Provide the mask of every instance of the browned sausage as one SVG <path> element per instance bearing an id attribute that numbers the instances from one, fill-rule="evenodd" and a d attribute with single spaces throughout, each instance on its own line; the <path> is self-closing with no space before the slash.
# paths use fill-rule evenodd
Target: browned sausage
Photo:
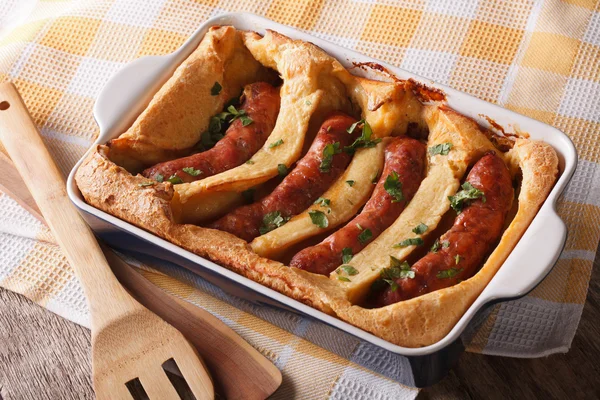
<path id="1" fill-rule="evenodd" d="M 264 222 L 263 220 L 268 214 L 277 213 L 285 220 L 307 209 L 342 173 L 350 162 L 351 155 L 343 151 L 332 156 L 330 168 L 323 168 L 324 150 L 328 145 L 334 145 L 341 150 L 352 143 L 356 137 L 358 129 L 350 134 L 346 131 L 356 120 L 342 113 L 335 113 L 322 124 L 316 137 L 306 155 L 298 162 L 296 166 L 272 192 L 261 200 L 255 203 L 240 207 L 211 224 L 209 227 L 229 232 L 245 240 L 250 241 L 261 234 L 260 229 Z"/>
<path id="2" fill-rule="evenodd" d="M 475 188 L 483 192 L 483 197 L 471 200 L 463 209 L 455 220 L 453 227 L 440 237 L 438 246 L 413 265 L 414 277 L 399 278 L 395 280 L 397 287 L 388 286 L 376 296 L 375 304 L 382 306 L 412 298 L 456 284 L 473 276 L 502 233 L 506 216 L 512 204 L 513 192 L 511 176 L 502 159 L 493 153 L 489 153 L 480 159 L 473 167 L 466 180 Z"/>
<path id="3" fill-rule="evenodd" d="M 156 179 L 157 175 L 161 175 L 166 179 L 174 175 L 178 177 L 184 182 L 190 182 L 202 179 L 239 166 L 251 158 L 263 145 L 274 128 L 280 105 L 279 89 L 264 82 L 258 82 L 246 86 L 244 90 L 243 103 L 240 107 L 253 122 L 244 127 L 241 119 L 235 119 L 227 130 L 225 136 L 211 149 L 189 156 L 166 162 L 160 163 L 145 170 L 142 174 L 147 177 Z M 193 168 L 193 174 L 184 171 L 183 168 Z"/>
<path id="4" fill-rule="evenodd" d="M 344 227 L 331 235 L 318 245 L 306 248 L 295 255 L 289 265 L 315 273 L 326 275 L 342 264 L 343 250 L 350 249 L 350 254 L 355 254 L 362 250 L 372 240 L 376 238 L 395 221 L 416 192 L 424 176 L 425 171 L 426 147 L 419 141 L 405 137 L 395 139 L 386 146 L 385 153 L 385 163 L 383 172 L 371 197 L 364 207 L 361 213 L 357 216 Z M 384 183 L 393 173 L 397 174 L 404 200 L 399 201 L 384 189 Z M 368 230 L 371 234 L 367 241 L 364 234 Z"/>

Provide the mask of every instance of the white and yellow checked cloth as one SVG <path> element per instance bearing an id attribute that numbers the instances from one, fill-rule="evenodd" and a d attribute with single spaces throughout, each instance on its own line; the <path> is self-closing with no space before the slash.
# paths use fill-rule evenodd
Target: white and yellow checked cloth
<path id="1" fill-rule="evenodd" d="M 585 298 L 600 231 L 600 11 L 599 0 L 471 0 L 391 0 L 378 3 L 370 0 L 203 0 L 109 0 L 0 0 L 0 80 L 15 81 L 59 166 L 66 174 L 98 134 L 92 115 L 93 101 L 108 78 L 126 63 L 140 56 L 172 52 L 207 18 L 229 11 L 246 11 L 259 14 L 409 70 L 558 127 L 574 140 L 580 156 L 577 173 L 557 207 L 569 230 L 566 247 L 552 273 L 529 296 L 496 306 L 479 329 L 467 333 L 470 351 L 519 357 L 534 357 L 567 350 L 575 333 Z M 275 397 L 392 399 L 414 397 L 417 392 L 395 383 L 400 363 L 394 356 L 322 324 L 284 311 L 263 308 L 230 296 L 182 269 L 164 264 L 149 266 L 138 263 L 146 277 L 157 285 L 214 313 L 275 362 L 284 374 L 284 384 Z M 5 195 L 0 194 L 0 285 L 22 294 L 66 318 L 87 326 L 88 316 L 82 290 L 48 231 Z"/>

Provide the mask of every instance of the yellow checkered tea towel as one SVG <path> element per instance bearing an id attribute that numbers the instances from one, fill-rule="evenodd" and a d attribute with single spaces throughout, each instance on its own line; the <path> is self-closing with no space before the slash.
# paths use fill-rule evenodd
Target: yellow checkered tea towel
<path id="1" fill-rule="evenodd" d="M 0 0 L 0 80 L 15 81 L 60 168 L 66 174 L 94 140 L 98 131 L 92 116 L 93 101 L 108 78 L 125 64 L 143 55 L 171 53 L 207 18 L 229 11 L 248 11 L 300 29 L 558 127 L 574 140 L 580 157 L 577 172 L 557 208 L 569 230 L 566 247 L 552 273 L 527 297 L 498 305 L 488 314 L 479 316 L 484 321 L 479 329 L 470 329 L 465 335 L 470 351 L 521 357 L 534 357 L 567 350 L 575 333 L 585 298 L 600 231 L 600 12 L 598 0 L 471 0 L 402 0 L 377 2 L 362 0 L 204 0 L 101 1 Z M 275 397 L 393 399 L 414 397 L 417 392 L 394 382 L 402 371 L 403 359 L 323 324 L 287 312 L 258 306 L 226 294 L 183 269 L 160 263 L 151 267 L 129 259 L 140 267 L 146 277 L 158 286 L 214 313 L 275 362 L 285 375 L 284 384 Z M 23 294 L 52 311 L 87 326 L 88 315 L 82 291 L 48 231 L 5 195 L 0 194 L 0 286 Z"/>

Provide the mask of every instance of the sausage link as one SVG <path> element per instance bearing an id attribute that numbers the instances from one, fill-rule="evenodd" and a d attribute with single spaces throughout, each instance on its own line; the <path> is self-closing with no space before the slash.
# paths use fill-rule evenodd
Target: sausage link
<path id="1" fill-rule="evenodd" d="M 456 284 L 473 276 L 502 233 L 506 216 L 512 204 L 513 192 L 511 176 L 502 159 L 493 153 L 487 153 L 473 167 L 466 180 L 474 187 L 482 191 L 485 196 L 471 201 L 456 218 L 452 227 L 439 239 L 441 244 L 437 251 L 431 251 L 413 265 L 414 278 L 402 278 L 395 280 L 397 287 L 394 291 L 390 285 L 375 297 L 375 305 L 383 306 L 412 298 Z"/>
<path id="2" fill-rule="evenodd" d="M 211 228 L 227 231 L 249 242 L 261 234 L 259 229 L 263 224 L 263 218 L 270 213 L 279 212 L 282 218 L 286 219 L 307 209 L 343 172 L 351 160 L 351 155 L 343 152 L 334 155 L 329 169 L 321 171 L 320 167 L 324 157 L 323 151 L 327 145 L 339 143 L 339 150 L 351 144 L 357 136 L 357 128 L 350 134 L 346 131 L 356 120 L 342 113 L 335 113 L 324 122 L 305 156 L 298 162 L 296 166 L 272 192 L 261 200 L 252 204 L 240 207 L 211 224 Z"/>
<path id="3" fill-rule="evenodd" d="M 390 142 L 385 149 L 385 163 L 383 172 L 371 197 L 364 207 L 361 213 L 346 225 L 317 245 L 306 248 L 296 254 L 289 265 L 295 267 L 319 274 L 327 275 L 342 264 L 342 251 L 346 248 L 350 248 L 352 254 L 358 253 L 394 222 L 417 191 L 425 172 L 426 147 L 417 140 L 405 137 L 399 137 Z M 396 202 L 394 197 L 384 189 L 386 178 L 395 172 L 398 176 L 404 199 Z M 368 240 L 359 240 L 360 234 L 368 228 L 373 236 Z"/>
<path id="4" fill-rule="evenodd" d="M 190 182 L 202 179 L 229 170 L 242 164 L 252 157 L 263 145 L 274 128 L 280 106 L 279 89 L 265 82 L 258 82 L 246 86 L 243 95 L 244 101 L 240 108 L 245 111 L 247 115 L 253 122 L 244 127 L 240 118 L 234 120 L 226 132 L 225 136 L 211 149 L 189 156 L 161 163 L 151 167 L 142 172 L 144 176 L 155 179 L 157 175 L 162 175 L 165 179 L 174 175 L 180 178 L 184 182 Z M 182 168 L 191 168 L 201 171 L 194 176 L 185 172 Z"/>

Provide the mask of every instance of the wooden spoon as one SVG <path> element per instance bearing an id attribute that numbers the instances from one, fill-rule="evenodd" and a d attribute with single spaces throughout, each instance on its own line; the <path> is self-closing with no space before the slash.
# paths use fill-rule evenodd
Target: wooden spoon
<path id="1" fill-rule="evenodd" d="M 187 302 L 170 295 L 154 285 L 131 267 L 106 246 L 101 244 L 105 256 L 118 280 L 139 302 L 180 331 L 193 344 L 211 372 L 216 392 L 227 399 L 238 400 L 258 400 L 267 398 L 281 385 L 282 379 L 280 371 L 267 359 L 225 324 L 208 312 Z M 11 160 L 0 151 L 0 190 L 10 196 L 41 222 L 45 221 L 34 200 Z"/>
<path id="2" fill-rule="evenodd" d="M 0 86 L 0 138 L 43 214 L 49 226 L 84 288 L 91 316 L 92 350 L 92 376 L 97 399 L 132 399 L 126 384 L 139 380 L 150 399 L 175 399 L 179 397 L 163 369 L 163 363 L 174 360 L 195 397 L 199 399 L 214 399 L 213 386 L 209 375 L 194 348 L 180 332 L 133 299 L 119 283 L 113 274 L 92 232 L 67 197 L 65 186 L 60 172 L 54 163 L 35 127 L 22 100 L 13 84 L 5 83 Z"/>

